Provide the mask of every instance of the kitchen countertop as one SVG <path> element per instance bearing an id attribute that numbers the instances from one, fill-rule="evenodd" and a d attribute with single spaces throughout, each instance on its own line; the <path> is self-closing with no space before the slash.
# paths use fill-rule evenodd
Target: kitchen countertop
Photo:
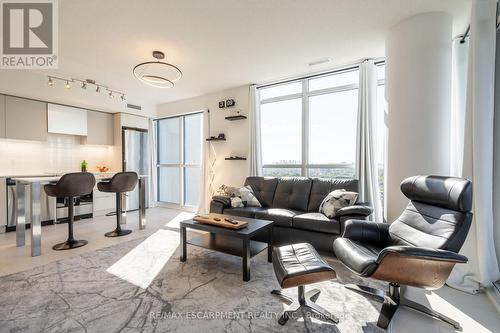
<path id="1" fill-rule="evenodd" d="M 55 182 L 59 180 L 62 176 L 63 175 L 46 175 L 48 176 L 26 177 L 27 176 L 21 177 L 10 177 L 14 180 L 25 183 L 30 183 L 39 182 L 44 183 Z M 97 181 L 111 178 L 117 172 L 112 172 L 102 173 L 96 172 L 94 173 L 93 173 Z M 139 177 L 145 177 L 148 175 L 139 175 Z"/>

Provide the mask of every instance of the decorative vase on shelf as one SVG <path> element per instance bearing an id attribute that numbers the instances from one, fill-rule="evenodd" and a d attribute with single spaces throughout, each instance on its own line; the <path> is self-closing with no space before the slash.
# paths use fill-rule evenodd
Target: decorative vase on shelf
<path id="1" fill-rule="evenodd" d="M 81 163 L 81 170 L 82 172 L 86 172 L 87 170 L 87 163 L 84 159 Z"/>

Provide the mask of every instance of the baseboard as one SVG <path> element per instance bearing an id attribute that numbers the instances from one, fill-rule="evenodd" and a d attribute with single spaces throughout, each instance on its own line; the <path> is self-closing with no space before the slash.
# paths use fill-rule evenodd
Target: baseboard
<path id="1" fill-rule="evenodd" d="M 486 288 L 486 293 L 494 305 L 497 311 L 500 313 L 500 280 L 495 282 L 490 287 Z"/>

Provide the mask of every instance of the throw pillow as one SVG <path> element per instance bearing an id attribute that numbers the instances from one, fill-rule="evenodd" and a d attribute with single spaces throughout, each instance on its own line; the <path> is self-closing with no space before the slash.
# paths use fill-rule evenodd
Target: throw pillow
<path id="1" fill-rule="evenodd" d="M 231 207 L 233 208 L 244 207 L 244 205 L 242 199 L 239 197 L 231 197 Z"/>
<path id="2" fill-rule="evenodd" d="M 256 198 L 252 189 L 250 185 L 241 188 L 234 191 L 232 199 L 236 197 L 240 198 L 244 206 L 249 207 L 261 207 L 261 205 L 257 198 Z M 233 204 L 233 202 L 231 207 L 235 207 Z M 240 207 L 242 206 L 237 206 Z"/>
<path id="3" fill-rule="evenodd" d="M 343 189 L 341 190 L 335 190 L 329 193 L 323 200 L 318 210 L 329 218 L 334 218 L 338 209 L 349 206 L 354 205 L 358 197 L 358 193 L 354 192 L 349 192 Z"/>

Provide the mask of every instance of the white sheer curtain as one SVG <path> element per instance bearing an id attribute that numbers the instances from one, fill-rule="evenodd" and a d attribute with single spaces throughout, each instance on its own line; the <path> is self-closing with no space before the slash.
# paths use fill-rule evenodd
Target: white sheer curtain
<path id="1" fill-rule="evenodd" d="M 366 202 L 370 202 L 373 207 L 373 219 L 376 221 L 382 221 L 382 209 L 379 188 L 378 161 L 376 150 L 378 144 L 384 144 L 377 142 L 377 74 L 376 67 L 373 60 L 364 60 L 360 66 L 359 71 L 358 113 L 357 124 L 357 146 L 356 159 L 357 177 L 359 181 L 359 201 Z"/>
<path id="2" fill-rule="evenodd" d="M 464 134 L 465 124 L 466 104 L 467 82 L 467 70 L 469 43 L 468 37 L 462 44 L 460 38 L 453 40 L 452 57 L 452 106 L 451 115 L 450 162 L 450 175 L 458 177 L 462 176 L 463 159 L 464 149 Z"/>
<path id="3" fill-rule="evenodd" d="M 209 182 L 208 153 L 210 148 L 209 143 L 204 139 L 210 137 L 210 119 L 209 110 L 207 109 L 203 111 L 202 130 L 202 150 L 199 188 L 197 214 L 207 214 L 209 210 L 209 199 L 210 193 L 209 189 L 210 185 Z"/>
<path id="4" fill-rule="evenodd" d="M 456 265 L 447 283 L 451 286 L 464 291 L 475 293 L 481 287 L 487 286 L 500 278 L 500 273 L 494 245 L 493 190 L 493 165 L 494 147 L 493 143 L 494 131 L 494 84 L 495 62 L 496 24 L 496 0 L 474 0 L 472 6 L 469 47 L 464 138 L 464 147 L 462 176 L 473 181 L 473 209 L 474 217 L 468 237 L 461 252 L 470 259 L 467 265 Z"/>
<path id="5" fill-rule="evenodd" d="M 155 207 L 157 203 L 157 148 L 156 150 L 157 145 L 156 138 L 157 138 L 156 131 L 156 127 L 153 119 L 149 119 L 149 133 L 148 137 L 149 145 L 150 173 L 149 171 L 150 176 L 148 181 L 149 187 L 149 207 Z"/>
<path id="6" fill-rule="evenodd" d="M 260 105 L 259 92 L 255 85 L 249 85 L 249 110 L 250 132 L 250 176 L 262 176 L 261 134 L 260 127 Z"/>

